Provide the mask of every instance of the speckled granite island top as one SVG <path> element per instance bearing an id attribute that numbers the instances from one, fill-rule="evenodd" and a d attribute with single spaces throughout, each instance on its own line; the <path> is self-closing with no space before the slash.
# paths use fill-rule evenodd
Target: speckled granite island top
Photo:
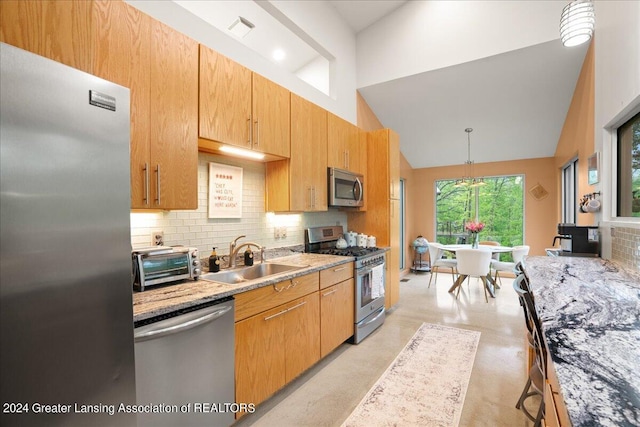
<path id="1" fill-rule="evenodd" d="M 188 307 L 208 302 L 275 283 L 292 278 L 353 261 L 353 257 L 301 253 L 284 257 L 276 258 L 266 261 L 303 266 L 307 267 L 298 270 L 277 274 L 264 278 L 252 280 L 232 285 L 202 280 L 196 281 L 185 281 L 177 284 L 148 289 L 143 292 L 133 292 L 133 306 L 134 322 Z"/>
<path id="2" fill-rule="evenodd" d="M 571 421 L 574 427 L 583 426 L 640 426 L 640 272 L 631 270 L 614 262 L 597 258 L 559 257 L 526 257 L 525 262 L 535 299 L 536 309 L 542 322 L 544 333 Z"/>

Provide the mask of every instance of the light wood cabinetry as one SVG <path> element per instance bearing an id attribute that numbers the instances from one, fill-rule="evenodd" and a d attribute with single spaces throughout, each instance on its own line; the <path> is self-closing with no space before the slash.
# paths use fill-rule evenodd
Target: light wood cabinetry
<path id="1" fill-rule="evenodd" d="M 200 66 L 199 137 L 222 142 L 245 148 L 251 148 L 251 78 L 252 72 L 248 69 L 207 47 L 200 45 Z"/>
<path id="2" fill-rule="evenodd" d="M 369 132 L 367 136 L 367 164 L 369 180 L 367 184 L 370 189 L 368 193 L 367 212 L 361 212 L 349 213 L 348 219 L 350 228 L 367 234 L 376 236 L 378 246 L 391 248 L 386 255 L 386 281 L 385 304 L 388 309 L 399 301 L 400 214 L 399 173 L 399 136 L 389 128 Z"/>
<path id="3" fill-rule="evenodd" d="M 276 283 L 270 286 L 266 286 L 238 294 L 235 297 L 236 302 L 235 307 L 235 321 L 237 322 L 281 304 L 289 302 L 300 297 L 319 290 L 319 278 L 318 273 L 312 273 Z"/>
<path id="4" fill-rule="evenodd" d="M 131 193 L 133 209 L 197 209 L 197 98 L 198 46 L 196 42 L 123 2 L 97 0 L 94 8 L 95 36 L 95 48 L 94 69 L 97 76 L 130 88 L 131 92 Z"/>
<path id="5" fill-rule="evenodd" d="M 289 130 L 290 116 L 290 92 L 286 89 L 214 51 L 200 44 L 200 71 L 199 134 L 200 139 L 199 147 L 201 151 L 217 152 L 221 144 L 228 144 L 283 158 L 290 157 L 290 135 Z"/>
<path id="6" fill-rule="evenodd" d="M 198 43 L 158 21 L 152 21 L 151 54 L 150 118 L 151 130 L 151 143 L 150 164 L 155 175 L 155 185 L 151 185 L 152 207 L 166 209 L 197 209 L 197 186 L 198 142 L 197 131 L 198 109 Z"/>
<path id="7" fill-rule="evenodd" d="M 236 386 L 236 402 L 253 403 L 258 404 L 266 399 L 320 359 L 320 311 L 318 287 L 318 272 L 304 277 L 296 291 L 289 293 L 292 288 L 282 288 L 287 282 L 281 282 L 278 286 L 261 288 L 236 296 L 236 320 L 235 331 L 236 337 L 235 364 Z M 290 298 L 296 298 L 280 304 L 275 303 L 267 304 L 267 293 L 259 294 L 255 292 L 265 289 L 275 292 L 276 288 L 281 290 L 278 294 L 281 302 Z M 315 287 L 311 293 L 300 297 L 296 297 L 300 292 L 311 290 L 311 283 L 315 283 Z M 258 310 L 263 310 L 255 314 L 251 314 Z M 254 302 L 254 297 L 260 300 Z M 238 417 L 244 415 L 239 412 Z"/>
<path id="8" fill-rule="evenodd" d="M 300 212 L 327 211 L 327 111 L 295 94 L 291 94 L 291 151 L 290 159 L 286 160 L 267 162 L 266 167 L 266 210 L 277 212 L 295 211 Z"/>
<path id="9" fill-rule="evenodd" d="M 328 113 L 328 153 L 327 162 L 329 167 L 333 167 L 367 175 L 367 157 L 366 142 L 364 139 L 364 134 L 358 127 L 339 117 L 331 113 Z"/>
<path id="10" fill-rule="evenodd" d="M 320 292 L 320 327 L 321 335 L 320 339 L 321 347 L 321 358 L 327 355 L 353 335 L 354 331 L 354 301 L 355 297 L 354 280 L 352 277 L 348 279 L 324 288 Z"/>
<path id="11" fill-rule="evenodd" d="M 91 38 L 92 26 L 92 2 L 84 0 L 1 0 L 0 5 L 0 41 L 7 43 L 89 73 L 93 73 L 92 66 L 92 59 L 93 55 Z"/>

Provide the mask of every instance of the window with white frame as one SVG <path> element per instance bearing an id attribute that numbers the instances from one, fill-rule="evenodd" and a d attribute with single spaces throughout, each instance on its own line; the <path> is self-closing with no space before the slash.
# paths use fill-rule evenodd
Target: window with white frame
<path id="1" fill-rule="evenodd" d="M 633 117 L 618 128 L 617 133 L 617 216 L 622 217 L 640 217 L 640 112 Z"/>

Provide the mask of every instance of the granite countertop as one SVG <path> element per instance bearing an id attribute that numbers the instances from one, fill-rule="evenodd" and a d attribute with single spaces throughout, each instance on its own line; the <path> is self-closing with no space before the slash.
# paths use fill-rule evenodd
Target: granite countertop
<path id="1" fill-rule="evenodd" d="M 194 281 L 184 281 L 180 283 L 151 288 L 142 292 L 133 292 L 133 306 L 134 322 L 188 307 L 212 301 L 303 275 L 353 261 L 354 257 L 301 253 L 297 254 L 271 259 L 267 261 L 294 265 L 304 266 L 304 268 L 288 272 L 273 275 L 263 278 L 248 281 L 233 285 L 202 280 Z"/>
<path id="2" fill-rule="evenodd" d="M 556 371 L 561 391 L 573 426 L 640 426 L 640 272 L 628 268 L 614 262 L 598 258 L 558 257 L 526 257 L 525 264 L 535 298 L 536 310 L 541 320 L 548 349 Z"/>

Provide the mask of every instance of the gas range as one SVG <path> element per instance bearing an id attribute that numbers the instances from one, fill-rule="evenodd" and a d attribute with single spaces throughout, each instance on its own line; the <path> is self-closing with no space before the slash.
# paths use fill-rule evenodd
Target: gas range
<path id="1" fill-rule="evenodd" d="M 341 226 L 329 226 L 325 227 L 316 227 L 305 229 L 305 252 L 332 255 L 353 257 L 356 259 L 355 266 L 356 269 L 362 267 L 384 263 L 385 250 L 377 247 L 363 247 L 353 246 L 345 248 L 337 248 L 336 244 L 338 240 L 343 234 L 343 230 Z"/>
<path id="2" fill-rule="evenodd" d="M 313 227 L 305 230 L 305 252 L 323 254 L 354 257 L 354 304 L 355 313 L 354 332 L 351 342 L 357 344 L 383 324 L 386 316 L 385 301 L 385 275 L 384 271 L 385 261 L 385 250 L 375 247 L 358 247 L 336 248 L 337 242 L 344 232 L 341 226 L 330 226 L 326 227 Z"/>

